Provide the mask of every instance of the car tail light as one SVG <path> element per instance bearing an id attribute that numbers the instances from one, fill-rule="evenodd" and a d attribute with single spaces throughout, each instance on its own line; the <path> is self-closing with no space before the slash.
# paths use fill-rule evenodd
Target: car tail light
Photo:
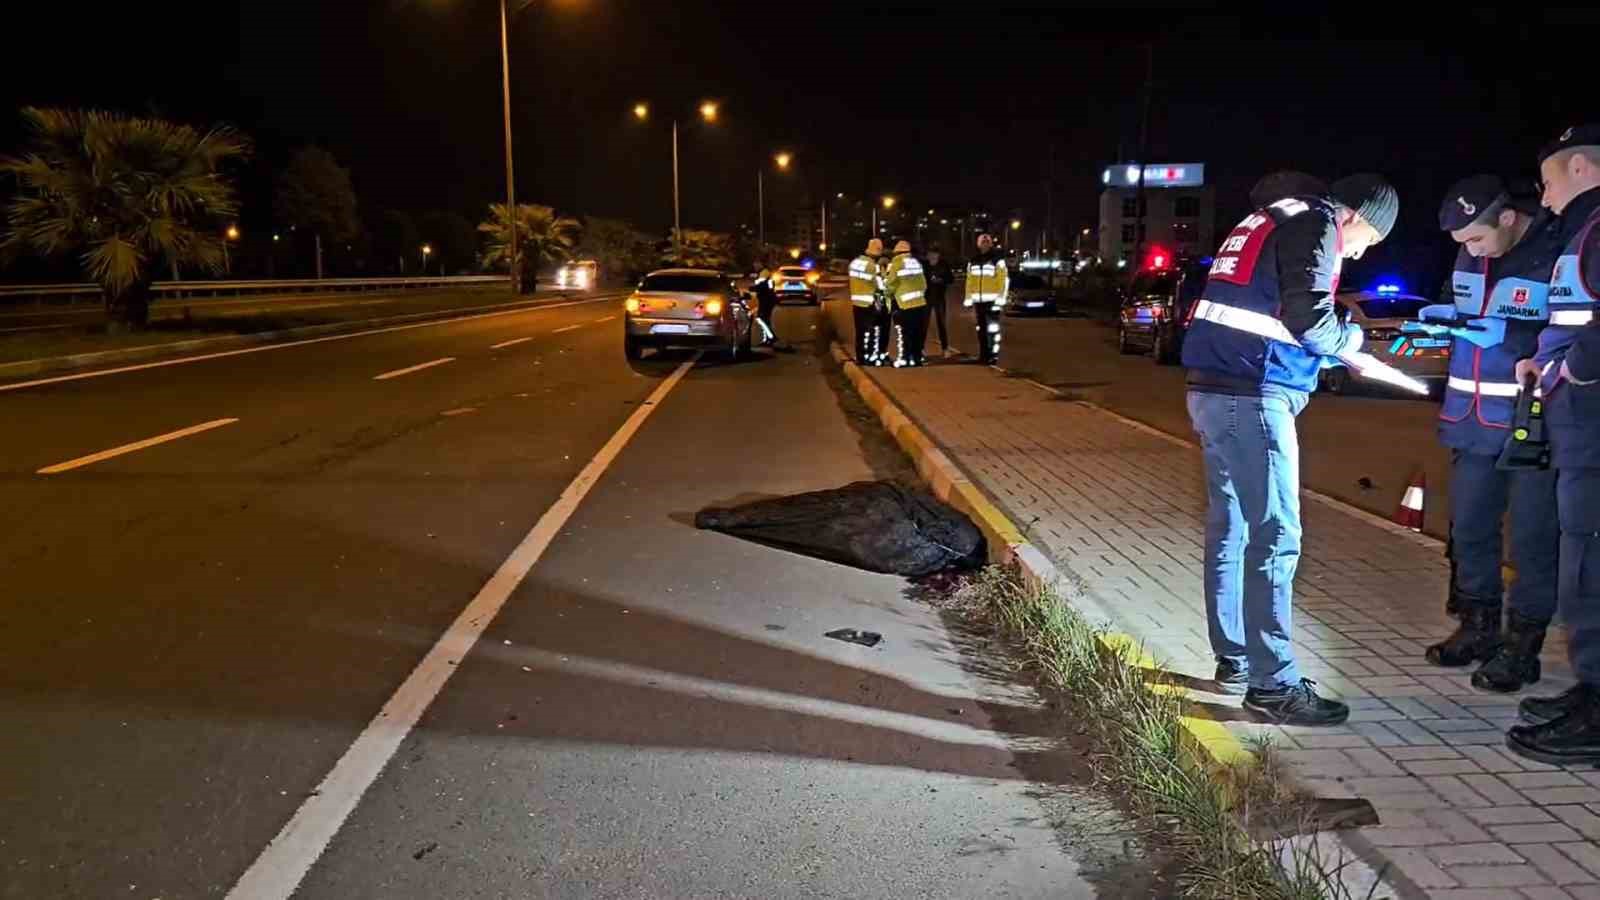
<path id="1" fill-rule="evenodd" d="M 712 299 L 705 302 L 702 306 L 703 315 L 708 316 L 717 316 L 721 314 L 723 309 L 723 302 L 719 299 Z"/>
<path id="2" fill-rule="evenodd" d="M 640 299 L 636 296 L 629 296 L 625 302 L 625 311 L 630 314 L 638 314 L 641 309 L 641 304 Z"/>

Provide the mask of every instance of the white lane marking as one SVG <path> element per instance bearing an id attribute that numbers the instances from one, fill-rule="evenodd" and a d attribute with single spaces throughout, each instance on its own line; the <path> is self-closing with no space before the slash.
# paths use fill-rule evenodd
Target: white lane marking
<path id="1" fill-rule="evenodd" d="M 265 345 L 93 371 L 0 385 L 0 393 L 40 386 L 191 363 L 393 332 L 453 324 L 480 319 L 528 313 L 600 302 L 613 302 L 619 294 L 576 301 L 527 306 L 519 305 L 514 309 L 507 309 L 473 315 L 390 326 L 345 334 L 333 335 Z"/>
<path id="2" fill-rule="evenodd" d="M 524 337 L 506 341 L 492 345 L 489 349 L 496 350 L 502 349 L 533 340 L 533 337 Z"/>
<path id="3" fill-rule="evenodd" d="M 478 407 L 463 407 L 442 411 L 441 416 L 450 417 L 471 413 L 476 411 Z"/>
<path id="4" fill-rule="evenodd" d="M 572 331 L 577 329 L 583 327 L 583 323 L 576 324 L 552 330 L 552 334 L 557 334 Z"/>
<path id="5" fill-rule="evenodd" d="M 651 414 L 700 359 L 699 353 L 679 366 L 632 414 L 575 478 L 465 608 L 283 828 L 228 893 L 227 900 L 288 900 L 411 730 L 509 598 L 537 562 L 580 503 Z"/>
<path id="6" fill-rule="evenodd" d="M 43 475 L 51 475 L 76 469 L 109 459 L 235 423 L 240 420 L 237 418 L 224 418 L 210 421 L 154 437 L 102 451 L 39 469 L 36 474 Z"/>
<path id="7" fill-rule="evenodd" d="M 598 324 L 615 320 L 617 316 L 613 315 L 604 317 L 594 320 L 594 323 Z"/>
<path id="8" fill-rule="evenodd" d="M 455 361 L 455 357 L 445 357 L 416 365 L 376 375 L 373 379 L 378 381 L 387 380 Z"/>

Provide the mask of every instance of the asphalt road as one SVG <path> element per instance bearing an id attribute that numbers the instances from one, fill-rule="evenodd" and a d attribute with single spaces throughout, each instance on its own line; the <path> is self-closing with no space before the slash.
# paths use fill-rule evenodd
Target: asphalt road
<path id="1" fill-rule="evenodd" d="M 1414 471 L 1426 475 L 1425 531 L 1441 538 L 1447 536 L 1449 517 L 1449 454 L 1436 440 L 1437 402 L 1374 394 L 1336 395 L 1317 393 L 1299 420 L 1303 485 L 1381 516 L 1392 517 Z M 1116 351 L 1116 329 L 1083 318 L 1007 317 L 1005 325 L 1001 365 L 1009 371 L 1054 387 L 1069 396 L 1094 402 L 1172 434 L 1195 439 L 1185 405 L 1184 370 L 1178 366 L 1157 366 L 1149 356 L 1123 356 Z M 974 355 L 977 350 L 972 316 L 953 298 L 950 307 L 959 325 L 952 334 L 958 348 Z"/>
<path id="2" fill-rule="evenodd" d="M 705 505 L 905 473 L 903 463 L 827 383 L 811 310 L 782 309 L 778 329 L 802 351 L 728 366 L 678 356 L 625 364 L 615 300 L 472 319 L 0 392 L 0 416 L 15 426 L 0 447 L 3 599 L 0 693 L 0 897 L 220 897 L 251 872 L 247 896 L 362 897 L 1147 896 L 1140 862 L 1112 867 L 1100 845 L 1122 848 L 1127 826 L 1083 788 L 1073 756 L 1044 752 L 1049 729 L 901 582 L 693 530 L 691 515 Z M 881 631 L 887 640 L 871 650 L 821 636 L 841 625 Z M 489 594 L 503 601 L 497 615 L 462 614 Z M 454 677 L 418 692 L 425 670 Z M 503 573 L 532 561 L 521 581 Z"/>

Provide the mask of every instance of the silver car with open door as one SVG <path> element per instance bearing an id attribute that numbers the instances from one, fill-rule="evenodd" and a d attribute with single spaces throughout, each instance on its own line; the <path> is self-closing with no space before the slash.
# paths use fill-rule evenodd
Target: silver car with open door
<path id="1" fill-rule="evenodd" d="M 738 288 L 728 274 L 708 269 L 673 268 L 654 271 L 645 276 L 625 302 L 624 329 L 625 354 L 630 361 L 640 359 L 647 348 L 688 347 L 721 349 L 732 360 L 750 353 L 752 321 L 747 294 Z"/>

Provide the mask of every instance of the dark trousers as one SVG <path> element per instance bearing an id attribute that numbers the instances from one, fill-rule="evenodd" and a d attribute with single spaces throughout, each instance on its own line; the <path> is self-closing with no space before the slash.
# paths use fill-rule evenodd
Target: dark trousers
<path id="1" fill-rule="evenodd" d="M 1502 520 L 1509 513 L 1512 561 L 1517 573 L 1509 598 L 1511 610 L 1526 620 L 1548 623 L 1557 609 L 1558 548 L 1562 533 L 1557 514 L 1557 473 L 1553 471 L 1503 471 L 1495 468 L 1496 456 L 1458 451 L 1453 452 L 1451 491 L 1452 512 L 1451 541 L 1455 572 L 1454 591 L 1460 607 L 1500 610 L 1504 588 L 1502 577 Z"/>
<path id="2" fill-rule="evenodd" d="M 979 350 L 979 362 L 991 365 L 998 362 L 1001 340 L 1001 309 L 994 303 L 978 303 L 973 306 L 976 315 Z"/>
<path id="3" fill-rule="evenodd" d="M 773 324 L 773 317 L 778 304 L 777 294 L 769 291 L 758 294 L 758 304 L 757 317 L 765 324 L 766 328 L 764 339 L 776 340 L 776 333 Z"/>
<path id="4" fill-rule="evenodd" d="M 888 356 L 888 316 L 873 307 L 853 306 L 853 318 L 856 342 L 855 361 L 861 365 L 880 365 Z"/>
<path id="5" fill-rule="evenodd" d="M 926 345 L 929 310 L 926 306 L 897 310 L 894 323 L 897 340 L 897 359 L 900 365 L 921 365 L 925 362 L 924 349 Z"/>
<path id="6" fill-rule="evenodd" d="M 1567 468 L 1556 473 L 1560 532 L 1558 588 L 1560 613 L 1567 630 L 1569 659 L 1579 681 L 1600 688 L 1600 468 Z"/>
<path id="7" fill-rule="evenodd" d="M 935 290 L 930 288 L 927 292 L 927 308 L 930 312 L 936 325 L 938 337 L 942 350 L 949 350 L 951 346 L 948 336 L 946 320 L 947 310 L 944 289 Z"/>

